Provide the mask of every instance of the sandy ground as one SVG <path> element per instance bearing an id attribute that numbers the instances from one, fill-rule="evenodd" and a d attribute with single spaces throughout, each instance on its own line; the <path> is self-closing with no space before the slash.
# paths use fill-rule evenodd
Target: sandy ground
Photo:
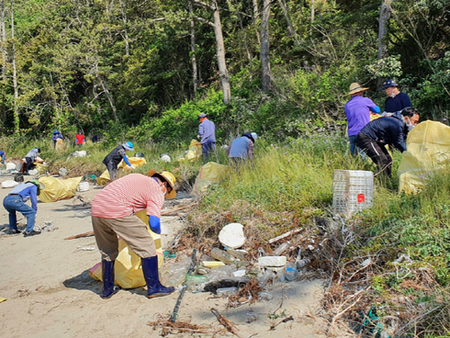
<path id="1" fill-rule="evenodd" d="M 158 319 L 158 315 L 169 316 L 175 306 L 179 293 L 151 300 L 146 298 L 146 288 L 123 290 L 109 300 L 100 299 L 102 284 L 89 276 L 88 270 L 100 260 L 99 251 L 82 251 L 83 247 L 95 246 L 94 237 L 66 240 L 64 238 L 92 230 L 89 209 L 81 207 L 76 198 L 50 203 L 39 203 L 36 224 L 43 227 L 45 221 L 52 221 L 57 230 L 26 238 L 21 235 L 0 235 L 0 297 L 7 298 L 0 306 L 0 337 L 160 337 L 160 330 L 155 330 L 147 323 Z M 289 283 L 269 291 L 274 298 L 269 301 L 262 301 L 232 309 L 225 309 L 226 299 L 213 297 L 210 293 L 186 293 L 180 309 L 180 320 L 200 324 L 211 325 L 210 334 L 176 334 L 181 337 L 194 336 L 233 336 L 224 330 L 210 310 L 215 308 L 230 321 L 234 323 L 240 337 L 326 337 L 327 324 L 316 315 L 323 292 L 323 281 L 316 280 Z M 163 243 L 167 243 L 182 225 L 175 217 L 164 217 L 163 220 L 171 230 Z M 92 186 L 88 192 L 76 193 L 86 200 L 92 199 L 100 189 Z M 0 206 L 0 227 L 8 224 L 8 212 Z M 270 326 L 292 315 L 294 320 L 279 325 L 270 332 Z M 1 201 L 12 189 L 0 189 Z M 274 319 L 268 317 L 275 311 L 281 317 Z M 19 214 L 18 221 L 25 223 L 25 218 Z M 0 182 L 13 177 L 0 176 Z"/>

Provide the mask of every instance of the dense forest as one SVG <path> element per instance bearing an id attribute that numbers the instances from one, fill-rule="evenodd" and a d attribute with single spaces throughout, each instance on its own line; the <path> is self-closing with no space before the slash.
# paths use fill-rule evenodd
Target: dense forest
<path id="1" fill-rule="evenodd" d="M 0 133 L 5 136 L 50 136 L 53 129 L 59 129 L 68 136 L 80 129 L 87 134 L 97 134 L 110 138 L 124 136 L 142 140 L 177 140 L 190 138 L 189 131 L 197 125 L 196 117 L 199 112 L 209 113 L 218 125 L 219 138 L 248 129 L 274 138 L 299 136 L 318 128 L 346 124 L 343 108 L 350 83 L 358 82 L 372 89 L 367 93 L 383 110 L 385 95 L 381 90 L 382 81 L 394 77 L 424 117 L 447 122 L 447 110 L 450 105 L 450 54 L 448 50 L 450 39 L 450 1 L 445 0 L 214 0 L 12 0 L 0 2 L 1 73 L 0 78 Z"/>

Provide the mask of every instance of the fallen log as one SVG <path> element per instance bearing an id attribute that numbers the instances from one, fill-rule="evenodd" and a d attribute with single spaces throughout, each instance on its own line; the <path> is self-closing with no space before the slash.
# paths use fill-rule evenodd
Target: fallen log
<path id="1" fill-rule="evenodd" d="M 286 233 L 271 239 L 267 242 L 270 244 L 272 244 L 278 241 L 295 234 L 300 232 L 304 229 L 302 228 L 299 228 L 292 230 Z"/>

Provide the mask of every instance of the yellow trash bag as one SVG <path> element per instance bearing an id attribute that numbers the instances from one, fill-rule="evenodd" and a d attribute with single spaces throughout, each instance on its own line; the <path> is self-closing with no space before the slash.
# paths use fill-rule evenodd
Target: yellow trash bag
<path id="1" fill-rule="evenodd" d="M 146 164 L 147 163 L 145 159 L 146 158 L 138 157 L 132 157 L 128 158 L 129 162 L 137 168 L 142 166 Z M 110 176 L 108 170 L 105 170 L 102 174 L 102 175 L 97 178 L 97 184 L 103 186 L 101 185 L 106 185 L 110 180 Z M 118 168 L 121 168 L 127 171 L 133 170 L 122 160 L 118 165 Z"/>
<path id="2" fill-rule="evenodd" d="M 119 238 L 119 254 L 115 262 L 115 284 L 125 289 L 135 288 L 146 285 L 145 279 L 144 278 L 141 264 L 141 260 L 123 240 Z M 164 259 L 161 243 L 161 236 L 152 232 L 147 225 L 148 230 L 155 242 L 157 256 L 158 258 L 158 266 L 161 267 Z M 102 281 L 102 267 L 100 262 L 93 267 L 89 271 L 90 276 L 95 279 Z M 147 224 L 148 224 L 148 217 L 146 214 L 146 209 L 135 214 Z"/>
<path id="3" fill-rule="evenodd" d="M 194 187 L 194 193 L 198 193 L 206 191 L 207 187 L 212 184 L 218 183 L 226 177 L 229 173 L 230 167 L 225 165 L 221 165 L 214 162 L 209 162 L 201 167 L 199 174 L 196 179 Z"/>
<path id="4" fill-rule="evenodd" d="M 194 139 L 193 139 L 190 144 L 189 149 L 184 157 L 178 159 L 178 161 L 194 161 L 202 156 L 202 146 L 200 142 Z"/>
<path id="5" fill-rule="evenodd" d="M 48 166 L 49 165 L 39 163 L 35 163 L 35 168 L 33 169 L 38 170 L 39 174 L 45 174 L 46 170 L 47 172 Z"/>
<path id="6" fill-rule="evenodd" d="M 399 192 L 403 191 L 407 193 L 417 193 L 426 183 L 426 179 L 427 175 L 448 165 L 450 161 L 450 127 L 439 122 L 429 121 L 425 121 L 418 124 L 414 129 L 409 132 L 406 145 L 408 150 L 404 152 L 398 171 L 399 175 Z"/>
<path id="7" fill-rule="evenodd" d="M 56 140 L 55 149 L 58 151 L 60 151 L 64 149 L 64 144 L 63 140 L 59 138 L 59 139 Z"/>
<path id="8" fill-rule="evenodd" d="M 63 180 L 53 177 L 42 177 L 38 180 L 45 185 L 45 189 L 40 192 L 39 198 L 43 203 L 53 202 L 64 199 L 68 199 L 74 196 L 76 192 L 78 186 L 82 179 L 82 177 L 71 178 Z"/>

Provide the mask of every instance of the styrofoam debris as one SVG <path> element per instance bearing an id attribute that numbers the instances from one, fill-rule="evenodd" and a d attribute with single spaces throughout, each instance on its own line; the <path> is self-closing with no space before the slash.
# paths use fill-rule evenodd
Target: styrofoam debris
<path id="1" fill-rule="evenodd" d="M 234 272 L 233 273 L 234 277 L 244 277 L 246 272 L 246 270 L 238 270 Z"/>
<path id="2" fill-rule="evenodd" d="M 34 169 L 33 170 L 29 170 L 28 173 L 29 175 L 34 176 L 38 175 L 39 173 L 39 171 Z"/>
<path id="3" fill-rule="evenodd" d="M 13 180 L 7 180 L 1 183 L 3 189 L 4 188 L 12 188 L 20 184 L 20 183 Z"/>
<path id="4" fill-rule="evenodd" d="M 244 235 L 243 229 L 243 225 L 239 223 L 230 223 L 222 228 L 218 236 L 219 240 L 224 247 L 229 247 L 234 249 L 242 247 L 244 244 L 246 239 Z"/>
<path id="5" fill-rule="evenodd" d="M 286 264 L 286 257 L 284 256 L 264 256 L 258 258 L 258 262 L 261 267 L 267 267 L 271 266 L 274 267 L 278 267 L 285 266 Z"/>
<path id="6" fill-rule="evenodd" d="M 9 163 L 6 163 L 6 170 L 15 170 L 16 168 L 16 164 L 11 162 L 7 162 Z"/>

